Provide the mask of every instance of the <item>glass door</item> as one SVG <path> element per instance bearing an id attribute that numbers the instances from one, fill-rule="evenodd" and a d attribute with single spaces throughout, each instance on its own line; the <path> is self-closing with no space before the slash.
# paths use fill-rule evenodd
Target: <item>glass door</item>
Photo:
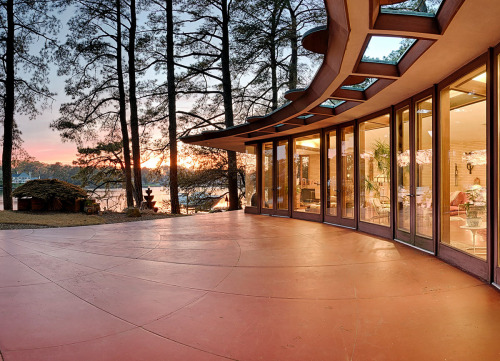
<path id="1" fill-rule="evenodd" d="M 360 121 L 358 125 L 358 139 L 359 157 L 358 161 L 359 177 L 358 187 L 359 197 L 359 218 L 358 229 L 386 237 L 392 237 L 392 214 L 391 189 L 391 120 L 389 112 L 369 119 Z"/>
<path id="2" fill-rule="evenodd" d="M 355 171 L 355 143 L 354 125 L 349 125 L 339 128 L 340 142 L 339 147 L 340 153 L 339 183 L 338 185 L 340 193 L 340 215 L 339 224 L 340 224 L 350 227 L 356 227 L 355 198 L 356 200 Z"/>
<path id="3" fill-rule="evenodd" d="M 355 201 L 356 194 L 355 185 L 355 163 L 354 132 L 355 126 L 351 124 L 339 127 L 326 131 L 325 136 L 326 143 L 325 172 L 325 205 L 324 222 L 342 225 L 355 228 L 356 224 Z"/>
<path id="4" fill-rule="evenodd" d="M 262 195 L 261 212 L 265 214 L 287 216 L 289 216 L 289 164 L 289 148 L 287 139 L 277 140 L 262 143 Z"/>
<path id="5" fill-rule="evenodd" d="M 265 214 L 275 214 L 275 195 L 274 188 L 275 190 L 274 181 L 274 151 L 273 142 L 266 142 L 262 144 L 262 175 L 261 179 L 262 185 L 261 212 Z"/>
<path id="6" fill-rule="evenodd" d="M 319 132 L 314 134 L 298 137 L 293 139 L 293 185 L 294 192 L 293 201 L 293 216 L 297 218 L 320 221 L 322 216 L 321 201 L 321 136 Z"/>
<path id="7" fill-rule="evenodd" d="M 289 158 L 288 154 L 289 150 L 288 141 L 289 140 L 285 139 L 276 141 L 276 189 L 277 197 L 276 201 L 277 207 L 276 214 L 284 216 L 289 216 L 289 169 L 288 162 Z"/>
<path id="8" fill-rule="evenodd" d="M 488 143 L 487 77 L 486 66 L 482 66 L 458 79 L 441 91 L 440 118 L 441 165 L 440 178 L 440 206 L 441 218 L 439 252 L 440 257 L 455 263 L 484 279 L 489 278 L 488 259 L 490 255 L 488 237 L 491 230 L 488 221 L 489 169 L 487 149 Z"/>
<path id="9" fill-rule="evenodd" d="M 334 129 L 326 132 L 326 147 L 327 151 L 326 158 L 326 190 L 325 195 L 326 205 L 324 218 L 325 222 L 339 224 L 340 222 L 340 199 L 339 182 L 338 173 L 339 163 L 338 150 L 339 144 L 338 130 Z"/>
<path id="10" fill-rule="evenodd" d="M 434 250 L 433 235 L 433 145 L 432 137 L 433 127 L 433 105 L 432 96 L 417 100 L 413 107 L 409 104 L 396 110 L 396 185 L 396 238 L 405 242 L 430 251 Z"/>
<path id="11" fill-rule="evenodd" d="M 414 150 L 410 143 L 410 106 L 408 105 L 395 111 L 396 119 L 396 129 L 395 133 L 396 137 L 396 201 L 396 238 L 411 244 L 415 244 L 411 234 L 412 226 L 412 220 L 414 217 L 412 209 L 412 204 L 414 199 L 413 188 L 411 182 L 414 169 L 414 165 L 412 161 Z"/>

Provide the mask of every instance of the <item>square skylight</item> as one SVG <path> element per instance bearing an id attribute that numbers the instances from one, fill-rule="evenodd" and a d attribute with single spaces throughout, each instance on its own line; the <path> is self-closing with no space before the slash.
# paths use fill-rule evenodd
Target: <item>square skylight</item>
<path id="1" fill-rule="evenodd" d="M 377 78 L 365 78 L 365 80 L 359 83 L 350 85 L 341 86 L 341 89 L 347 90 L 364 91 L 366 90 L 378 80 Z"/>
<path id="2" fill-rule="evenodd" d="M 307 114 L 309 115 L 304 115 L 296 117 L 299 119 L 307 119 L 315 115 L 313 114 Z"/>
<path id="3" fill-rule="evenodd" d="M 376 36 L 372 36 L 366 48 L 362 58 L 362 62 L 369 62 L 397 65 L 411 47 L 416 41 L 416 39 L 399 37 Z"/>
<path id="4" fill-rule="evenodd" d="M 418 16 L 434 17 L 439 10 L 444 0 L 408 0 L 404 1 L 390 5 L 382 5 L 380 8 L 382 13 L 387 13 Z"/>
<path id="5" fill-rule="evenodd" d="M 328 99 L 319 106 L 331 108 L 335 108 L 344 103 L 346 102 L 344 100 L 334 99 Z"/>

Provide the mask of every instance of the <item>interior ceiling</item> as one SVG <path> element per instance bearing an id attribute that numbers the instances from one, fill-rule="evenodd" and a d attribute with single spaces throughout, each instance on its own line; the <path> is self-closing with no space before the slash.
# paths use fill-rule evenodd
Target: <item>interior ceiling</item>
<path id="1" fill-rule="evenodd" d="M 422 34 L 430 38 L 434 37 L 437 41 L 417 59 L 402 76 L 368 100 L 338 115 L 328 117 L 312 124 L 298 127 L 281 132 L 248 138 L 233 135 L 222 137 L 213 133 L 184 140 L 189 143 L 239 151 L 244 151 L 244 142 L 295 134 L 357 119 L 387 108 L 431 87 L 483 53 L 490 47 L 497 45 L 500 40 L 500 22 L 497 17 L 500 12 L 500 0 L 483 0 L 479 3 L 473 0 L 465 0 L 443 35 Z M 399 31 L 390 31 L 370 29 L 369 12 L 370 0 L 345 0 L 350 28 L 350 32 L 338 75 L 332 79 L 314 79 L 313 83 L 330 81 L 324 94 L 306 94 L 311 101 L 308 109 L 297 110 L 297 114 L 287 119 L 292 119 L 326 100 L 353 73 L 368 34 L 403 36 L 409 34 Z M 338 8 L 333 4 L 344 0 L 326 0 L 327 8 Z M 255 123 L 266 121 L 265 117 Z M 288 120 L 283 118 L 276 123 Z"/>
<path id="2" fill-rule="evenodd" d="M 486 100 L 473 104 L 451 110 L 450 115 L 450 125 L 451 143 L 483 143 L 481 149 L 486 149 Z M 474 128 L 474 132 L 470 130 Z"/>

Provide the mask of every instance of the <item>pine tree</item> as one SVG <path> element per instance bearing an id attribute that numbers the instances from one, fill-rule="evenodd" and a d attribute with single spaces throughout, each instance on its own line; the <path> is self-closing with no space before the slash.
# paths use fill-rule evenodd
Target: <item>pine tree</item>
<path id="1" fill-rule="evenodd" d="M 109 143 L 122 142 L 127 206 L 132 207 L 134 203 L 128 125 L 126 117 L 126 97 L 122 51 L 123 46 L 122 23 L 122 0 L 102 0 L 98 2 L 82 0 L 77 3 L 75 14 L 68 23 L 70 31 L 65 44 L 58 53 L 59 75 L 67 76 L 65 93 L 73 100 L 60 106 L 61 117 L 52 123 L 52 127 L 60 131 L 63 139 L 75 141 L 82 147 L 86 142 L 100 140 Z"/>
<path id="2" fill-rule="evenodd" d="M 25 1 L 7 0 L 0 3 L 0 56 L 2 57 L 4 66 L 0 68 L 0 95 L 2 103 L 0 110 L 3 120 L 4 131 L 3 138 L 2 169 L 4 210 L 12 210 L 12 155 L 16 134 L 15 115 L 26 115 L 32 118 L 40 111 L 37 107 L 39 101 L 46 101 L 54 95 L 47 88 L 48 79 L 50 55 L 57 44 L 55 38 L 59 25 L 57 18 L 53 15 L 51 2 L 41 1 Z M 35 43 L 40 44 L 38 53 L 34 52 L 32 47 Z"/>

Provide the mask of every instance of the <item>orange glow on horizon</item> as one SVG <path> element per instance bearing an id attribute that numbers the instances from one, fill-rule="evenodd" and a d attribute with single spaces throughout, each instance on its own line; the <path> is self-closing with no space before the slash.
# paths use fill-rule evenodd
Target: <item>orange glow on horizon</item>
<path id="1" fill-rule="evenodd" d="M 140 164 L 144 168 L 151 168 L 153 169 L 158 167 L 160 160 L 161 162 L 160 166 L 170 166 L 170 160 L 168 157 L 163 159 L 159 156 L 148 159 Z M 178 166 L 185 168 L 197 168 L 199 165 L 199 160 L 195 159 L 190 156 L 178 156 Z"/>

